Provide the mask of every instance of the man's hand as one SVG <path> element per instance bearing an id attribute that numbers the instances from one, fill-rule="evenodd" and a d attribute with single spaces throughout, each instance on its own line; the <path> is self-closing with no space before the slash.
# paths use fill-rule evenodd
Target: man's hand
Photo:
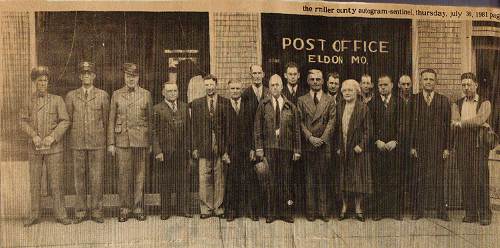
<path id="1" fill-rule="evenodd" d="M 354 148 L 354 151 L 358 154 L 362 153 L 363 152 L 362 148 L 358 145 L 357 144 Z"/>
<path id="2" fill-rule="evenodd" d="M 294 153 L 292 159 L 294 161 L 296 161 L 300 159 L 301 155 L 298 153 Z"/>
<path id="3" fill-rule="evenodd" d="M 230 158 L 228 154 L 229 153 L 224 153 L 222 157 L 222 161 L 226 163 L 226 164 L 230 164 L 231 160 L 230 162 Z"/>
<path id="4" fill-rule="evenodd" d="M 315 147 L 321 147 L 319 146 L 323 145 L 324 141 L 320 138 L 314 137 L 315 136 L 310 136 L 309 138 L 309 142 Z"/>
<path id="5" fill-rule="evenodd" d="M 254 150 L 250 150 L 249 157 L 251 161 L 255 161 L 256 160 L 255 151 Z"/>
<path id="6" fill-rule="evenodd" d="M 391 151 L 395 149 L 397 145 L 397 142 L 393 140 L 394 141 L 389 141 L 389 142 L 385 144 L 385 148 L 389 151 Z"/>
<path id="7" fill-rule="evenodd" d="M 337 155 L 340 155 L 341 154 L 341 150 L 339 148 L 337 151 Z"/>
<path id="8" fill-rule="evenodd" d="M 462 125 L 463 124 L 459 121 L 452 121 L 452 127 L 461 127 Z"/>
<path id="9" fill-rule="evenodd" d="M 450 154 L 449 153 L 449 152 L 446 148 L 443 152 L 443 159 L 448 159 Z"/>
<path id="10" fill-rule="evenodd" d="M 413 158 L 418 158 L 418 154 L 416 149 L 414 148 L 413 147 L 410 151 L 411 156 L 415 157 Z"/>
<path id="11" fill-rule="evenodd" d="M 114 145 L 109 145 L 107 151 L 108 149 L 108 151 L 113 157 L 115 154 L 115 150 L 116 150 Z"/>
<path id="12" fill-rule="evenodd" d="M 197 160 L 199 158 L 198 151 L 199 150 L 194 150 L 192 153 L 192 155 L 193 159 Z"/>
<path id="13" fill-rule="evenodd" d="M 42 141 L 40 137 L 38 135 L 32 138 L 32 139 L 35 146 L 36 147 L 40 147 L 42 145 Z"/>
<path id="14" fill-rule="evenodd" d="M 50 146 L 55 140 L 52 136 L 48 135 L 50 136 L 45 137 L 42 141 L 43 146 L 45 146 L 50 147 Z"/>
<path id="15" fill-rule="evenodd" d="M 380 151 L 382 151 L 386 150 L 386 143 L 382 142 L 384 141 L 379 140 L 378 139 L 375 143 L 377 147 Z"/>
<path id="16" fill-rule="evenodd" d="M 158 162 L 159 161 L 163 162 L 164 161 L 164 157 L 163 153 L 160 153 L 156 155 L 155 158 Z"/>
<path id="17" fill-rule="evenodd" d="M 257 151 L 256 149 L 256 154 L 255 154 L 257 158 L 261 158 L 264 157 L 264 153 L 263 149 L 258 149 Z"/>
<path id="18" fill-rule="evenodd" d="M 149 153 L 152 153 L 153 149 L 152 151 L 152 146 L 149 146 Z"/>

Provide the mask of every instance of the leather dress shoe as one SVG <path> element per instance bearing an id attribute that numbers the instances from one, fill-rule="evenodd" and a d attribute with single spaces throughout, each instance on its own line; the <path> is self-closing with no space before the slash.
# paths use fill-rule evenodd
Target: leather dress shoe
<path id="1" fill-rule="evenodd" d="M 315 221 L 315 217 L 310 215 L 308 215 L 307 214 L 306 219 L 311 222 Z"/>
<path id="2" fill-rule="evenodd" d="M 418 220 L 422 218 L 423 216 L 420 214 L 414 214 L 413 216 L 412 214 L 411 220 Z"/>
<path id="3" fill-rule="evenodd" d="M 166 220 L 170 218 L 170 215 L 166 214 L 161 214 L 160 217 L 161 220 Z"/>
<path id="4" fill-rule="evenodd" d="M 477 217 L 465 216 L 462 221 L 465 223 L 472 223 L 477 222 Z"/>
<path id="5" fill-rule="evenodd" d="M 439 213 L 437 216 L 438 218 L 444 221 L 450 221 L 450 219 L 447 213 Z"/>
<path id="6" fill-rule="evenodd" d="M 39 219 L 37 218 L 30 218 L 25 222 L 24 222 L 23 226 L 25 227 L 29 227 L 38 223 L 39 223 Z"/>
<path id="7" fill-rule="evenodd" d="M 225 219 L 226 217 L 226 215 L 224 214 L 218 214 L 217 217 L 221 219 Z"/>
<path id="8" fill-rule="evenodd" d="M 271 223 L 275 221 L 276 219 L 273 217 L 267 217 L 266 219 L 266 223 Z"/>
<path id="9" fill-rule="evenodd" d="M 72 223 L 68 218 L 58 218 L 60 219 L 56 219 L 56 221 L 64 225 L 68 225 Z"/>
<path id="10" fill-rule="evenodd" d="M 118 222 L 124 222 L 128 221 L 128 215 L 126 214 L 120 214 L 118 218 Z"/>
<path id="11" fill-rule="evenodd" d="M 200 214 L 200 219 L 206 219 L 210 217 L 212 216 L 209 214 Z"/>
<path id="12" fill-rule="evenodd" d="M 228 214 L 226 217 L 226 221 L 229 222 L 236 220 L 235 219 L 235 218 L 234 214 Z"/>
<path id="13" fill-rule="evenodd" d="M 97 223 L 104 223 L 104 219 L 101 215 L 100 217 L 92 217 L 91 220 Z"/>
<path id="14" fill-rule="evenodd" d="M 185 213 L 183 216 L 186 218 L 193 218 L 193 215 L 189 213 Z"/>
<path id="15" fill-rule="evenodd" d="M 491 218 L 483 218 L 485 219 L 480 219 L 480 225 L 485 226 L 490 225 L 491 223 Z"/>
<path id="16" fill-rule="evenodd" d="M 135 214 L 135 218 L 139 221 L 145 221 L 146 219 L 146 215 L 143 213 L 137 213 L 139 214 Z"/>
<path id="17" fill-rule="evenodd" d="M 250 217 L 252 221 L 259 221 L 259 217 L 256 215 L 254 216 L 252 216 Z"/>
<path id="18" fill-rule="evenodd" d="M 285 222 L 290 223 L 294 223 L 294 218 L 292 217 L 284 217 L 281 219 Z"/>
<path id="19" fill-rule="evenodd" d="M 364 213 L 356 213 L 355 215 L 355 219 L 359 220 L 357 221 L 365 222 L 365 218 L 363 214 Z"/>
<path id="20" fill-rule="evenodd" d="M 346 219 L 346 213 L 340 213 L 338 217 L 338 220 L 341 221 L 345 219 Z"/>
<path id="21" fill-rule="evenodd" d="M 374 215 L 376 216 L 373 216 L 372 220 L 375 221 L 379 221 L 383 219 L 382 216 L 378 215 Z"/>
<path id="22" fill-rule="evenodd" d="M 319 218 L 324 222 L 329 222 L 329 218 L 327 216 L 323 216 Z"/>
<path id="23" fill-rule="evenodd" d="M 393 219 L 398 221 L 402 221 L 403 219 L 404 218 L 400 215 L 397 215 L 393 216 Z"/>

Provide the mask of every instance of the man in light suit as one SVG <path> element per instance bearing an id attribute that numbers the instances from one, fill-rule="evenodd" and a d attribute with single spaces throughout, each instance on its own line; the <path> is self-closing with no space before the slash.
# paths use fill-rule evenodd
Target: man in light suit
<path id="1" fill-rule="evenodd" d="M 75 224 L 79 223 L 87 219 L 87 210 L 90 211 L 90 216 L 92 220 L 99 223 L 103 223 L 103 181 L 104 165 L 106 145 L 106 130 L 109 114 L 109 95 L 104 91 L 93 86 L 96 75 L 94 69 L 94 64 L 90 62 L 80 62 L 79 67 L 82 87 L 78 89 L 70 91 L 66 97 L 66 105 L 71 122 L 70 141 L 73 157 L 75 188 L 77 197 L 75 209 Z M 87 203 L 87 193 L 91 194 L 91 201 Z M 86 185 L 88 180 L 90 185 Z M 90 192 L 86 191 L 90 188 Z"/>
<path id="2" fill-rule="evenodd" d="M 138 85 L 139 79 L 138 65 L 131 63 L 124 63 L 123 67 L 125 83 L 124 87 L 113 92 L 111 100 L 108 131 L 108 150 L 112 155 L 116 154 L 116 158 L 119 169 L 118 185 L 120 202 L 120 212 L 118 221 L 123 222 L 127 221 L 131 210 L 137 220 L 143 221 L 147 218 L 144 212 L 144 192 L 146 159 L 151 148 L 151 143 L 152 101 L 150 92 Z M 133 188 L 133 193 L 132 195 L 129 188 Z"/>
<path id="3" fill-rule="evenodd" d="M 277 75 L 273 75 L 270 80 L 270 89 L 271 95 L 263 99 L 257 110 L 255 121 L 254 135 L 255 141 L 256 155 L 259 160 L 266 156 L 269 166 L 269 181 L 265 186 L 265 195 L 267 205 L 266 218 L 266 223 L 272 223 L 277 217 L 287 222 L 293 223 L 292 211 L 294 202 L 292 198 L 291 170 L 292 162 L 300 159 L 301 148 L 300 123 L 299 119 L 300 114 L 295 105 L 281 95 L 283 86 L 281 78 Z"/>
<path id="4" fill-rule="evenodd" d="M 208 218 L 212 216 L 224 217 L 224 210 L 222 205 L 224 198 L 224 177 L 222 163 L 227 163 L 229 158 L 225 137 L 225 129 L 227 118 L 227 112 L 230 107 L 229 100 L 216 94 L 217 77 L 208 74 L 204 79 L 207 95 L 204 97 L 196 99 L 191 103 L 192 147 L 192 155 L 193 159 L 198 160 L 199 168 L 199 188 L 201 219 Z"/>
<path id="5" fill-rule="evenodd" d="M 331 156 L 331 151 L 330 146 L 332 142 L 336 111 L 334 100 L 332 96 L 324 93 L 322 89 L 324 83 L 322 71 L 315 69 L 311 69 L 308 73 L 307 81 L 310 88 L 309 94 L 299 97 L 297 106 L 301 117 L 301 128 L 303 136 L 302 143 L 304 154 L 303 164 L 305 168 L 306 184 L 306 218 L 310 221 L 314 221 L 317 216 L 327 223 L 328 219 L 328 202 L 329 168 Z"/>
<path id="6" fill-rule="evenodd" d="M 165 100 L 159 103 L 153 107 L 153 127 L 152 125 L 153 151 L 156 159 L 160 164 L 160 186 L 161 208 L 161 219 L 165 220 L 174 214 L 190 218 L 193 217 L 189 213 L 189 190 L 190 182 L 188 161 L 190 149 L 190 139 L 191 141 L 189 110 L 187 104 L 178 100 L 178 89 L 176 84 L 166 82 L 162 91 Z M 176 193 L 176 205 L 175 209 L 171 209 L 171 194 Z"/>
<path id="7" fill-rule="evenodd" d="M 252 65 L 250 68 L 250 75 L 252 79 L 252 85 L 244 90 L 242 94 L 241 99 L 247 110 L 245 114 L 247 122 L 251 125 L 251 130 L 248 134 L 248 139 L 252 141 L 249 145 L 249 152 L 246 166 L 242 173 L 243 181 L 243 195 L 248 196 L 244 198 L 243 208 L 249 209 L 248 214 L 253 221 L 258 221 L 260 215 L 262 211 L 262 194 L 261 189 L 259 186 L 257 175 L 254 169 L 255 159 L 255 149 L 253 141 L 254 139 L 253 125 L 255 120 L 255 115 L 259 104 L 269 93 L 268 88 L 264 86 L 262 81 L 265 74 L 263 71 L 261 66 L 257 65 Z"/>
<path id="8" fill-rule="evenodd" d="M 64 201 L 63 188 L 64 163 L 63 162 L 63 137 L 70 124 L 68 115 L 64 101 L 60 96 L 50 94 L 47 92 L 49 80 L 49 69 L 45 66 L 39 66 L 32 69 L 31 74 L 31 81 L 36 85 L 36 91 L 22 108 L 20 114 L 20 125 L 22 129 L 30 138 L 28 147 L 30 178 L 31 210 L 30 216 L 24 224 L 25 228 L 31 226 L 39 222 L 40 215 L 41 189 L 41 184 L 43 164 L 47 166 L 48 179 L 54 204 L 54 213 L 57 221 L 65 225 L 72 223 L 67 217 Z"/>

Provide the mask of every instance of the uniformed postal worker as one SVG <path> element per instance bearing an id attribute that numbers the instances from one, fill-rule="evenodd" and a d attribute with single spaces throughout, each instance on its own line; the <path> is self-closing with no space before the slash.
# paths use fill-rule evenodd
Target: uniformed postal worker
<path id="1" fill-rule="evenodd" d="M 70 124 L 68 114 L 62 97 L 48 93 L 49 73 L 48 67 L 44 66 L 38 66 L 31 70 L 31 79 L 36 87 L 36 92 L 31 96 L 29 100 L 23 107 L 20 113 L 20 124 L 23 131 L 30 137 L 29 144 L 30 183 L 31 205 L 31 214 L 24 226 L 28 227 L 39 222 L 40 212 L 40 198 L 43 163 L 46 165 L 48 176 L 48 183 L 50 187 L 54 204 L 54 213 L 57 221 L 65 225 L 72 223 L 68 220 L 64 203 L 62 186 L 64 169 L 63 158 L 63 137 Z"/>
<path id="2" fill-rule="evenodd" d="M 150 150 L 151 140 L 150 134 L 152 110 L 152 102 L 150 92 L 138 85 L 139 79 L 138 65 L 131 63 L 124 63 L 123 67 L 125 84 L 123 88 L 114 91 L 111 99 L 108 132 L 108 150 L 112 155 L 116 154 L 116 159 L 119 171 L 118 185 L 120 202 L 120 212 L 118 222 L 126 222 L 132 210 L 136 219 L 142 221 L 146 219 L 143 205 L 145 177 L 146 157 Z M 132 188 L 133 193 L 129 192 Z"/>
<path id="3" fill-rule="evenodd" d="M 88 62 L 81 62 L 79 65 L 79 77 L 83 86 L 69 92 L 66 97 L 66 105 L 71 122 L 70 139 L 70 148 L 72 149 L 76 197 L 75 210 L 75 218 L 73 222 L 76 224 L 88 219 L 87 212 L 88 210 L 92 220 L 99 223 L 103 223 L 103 178 L 106 142 L 106 126 L 108 121 L 109 107 L 109 95 L 104 91 L 93 86 L 96 76 L 94 68 L 94 63 Z M 87 193 L 91 196 L 90 201 L 87 203 Z"/>

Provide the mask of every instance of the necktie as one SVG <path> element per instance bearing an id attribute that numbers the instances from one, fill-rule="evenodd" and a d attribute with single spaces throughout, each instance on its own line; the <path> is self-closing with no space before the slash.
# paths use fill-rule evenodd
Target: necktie
<path id="1" fill-rule="evenodd" d="M 235 107 L 236 113 L 240 114 L 239 113 L 240 110 L 239 105 L 239 101 L 235 101 Z"/>
<path id="2" fill-rule="evenodd" d="M 389 100 L 387 96 L 385 96 L 383 102 L 384 100 L 384 105 L 386 109 L 388 106 Z"/>
<path id="3" fill-rule="evenodd" d="M 429 94 L 427 94 L 425 99 L 428 106 L 430 106 L 431 102 L 431 95 Z"/>
<path id="4" fill-rule="evenodd" d="M 84 95 L 86 101 L 88 98 L 88 90 L 85 90 L 85 94 Z"/>
<path id="5" fill-rule="evenodd" d="M 314 95 L 313 100 L 315 105 L 316 105 L 320 102 L 319 101 L 317 97 L 317 92 L 314 92 Z"/>
<path id="6" fill-rule="evenodd" d="M 174 102 L 176 101 L 172 102 L 172 106 L 173 112 L 176 112 L 177 110 L 176 102 Z"/>
<path id="7" fill-rule="evenodd" d="M 296 91 L 294 87 L 292 87 L 292 96 L 295 97 L 296 95 Z"/>
<path id="8" fill-rule="evenodd" d="M 275 112 L 275 130 L 279 130 L 280 126 L 280 108 L 278 100 L 278 98 L 275 98 L 275 103 L 276 107 Z"/>
<path id="9" fill-rule="evenodd" d="M 209 105 L 209 112 L 211 116 L 213 116 L 214 108 L 214 102 L 213 98 L 210 98 Z"/>

